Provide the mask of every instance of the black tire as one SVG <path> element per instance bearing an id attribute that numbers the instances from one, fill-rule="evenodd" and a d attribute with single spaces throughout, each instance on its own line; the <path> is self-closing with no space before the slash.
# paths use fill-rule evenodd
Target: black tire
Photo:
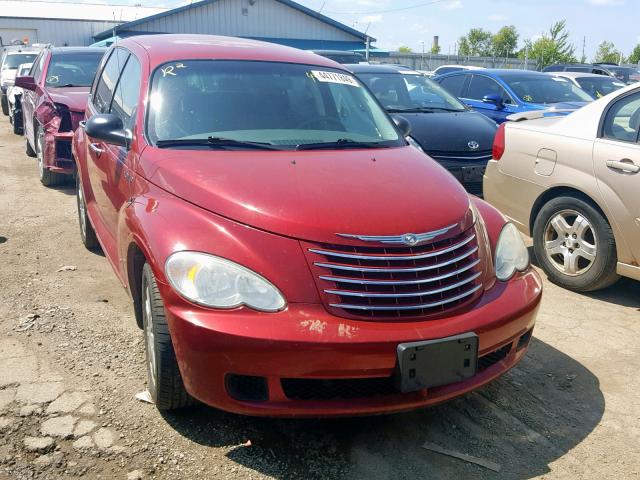
<path id="1" fill-rule="evenodd" d="M 142 273 L 142 285 L 140 299 L 142 307 L 143 324 L 148 380 L 148 390 L 158 410 L 171 410 L 185 407 L 193 404 L 194 400 L 187 392 L 183 383 L 176 358 L 167 321 L 163 302 L 159 292 L 155 278 L 149 265 L 145 263 Z M 151 355 L 155 357 L 151 361 Z"/>
<path id="2" fill-rule="evenodd" d="M 2 112 L 5 116 L 9 116 L 9 110 L 8 99 L 6 95 L 7 94 L 2 94 L 1 97 L 1 102 L 0 100 Z"/>
<path id="3" fill-rule="evenodd" d="M 13 129 L 13 133 L 17 135 L 23 135 L 23 128 L 18 126 L 16 121 L 15 118 L 14 118 L 12 122 Z"/>
<path id="4" fill-rule="evenodd" d="M 539 212 L 534 222 L 533 235 L 534 251 L 539 264 L 552 282 L 570 290 L 578 292 L 587 292 L 605 288 L 616 282 L 619 278 L 616 272 L 617 256 L 615 239 L 610 225 L 602 213 L 588 201 L 572 196 L 563 196 L 551 200 L 544 205 Z M 568 233 L 566 241 L 559 236 L 550 239 L 549 233 L 552 228 L 551 221 L 561 216 L 571 219 L 574 212 L 585 218 L 588 225 L 585 235 L 589 237 L 587 242 L 589 250 L 595 251 L 595 256 L 592 260 L 585 258 L 577 258 L 575 266 L 576 272 L 572 274 L 561 271 L 560 261 L 565 261 L 565 254 L 552 255 L 545 246 L 547 241 L 562 243 L 558 248 L 566 248 L 566 242 L 572 242 L 571 237 L 576 238 L 575 234 Z M 566 250 L 571 256 L 575 252 L 587 251 L 576 242 L 573 249 Z M 572 227 L 575 233 L 575 223 L 569 224 L 567 220 L 566 225 Z M 577 216 L 573 216 L 573 221 L 577 223 Z M 554 227 L 552 234 L 557 232 Z M 566 271 L 566 262 L 564 266 Z"/>
<path id="5" fill-rule="evenodd" d="M 34 158 L 37 157 L 36 151 L 30 145 L 28 137 L 25 134 L 26 154 L 29 158 L 30 157 Z"/>
<path id="6" fill-rule="evenodd" d="M 34 136 L 36 156 L 38 160 L 39 177 L 42 184 L 47 187 L 56 186 L 65 183 L 67 179 L 66 175 L 54 172 L 51 171 L 44 166 L 44 155 L 43 151 L 44 145 L 44 138 L 42 129 L 40 127 L 36 127 L 34 131 Z"/>
<path id="7" fill-rule="evenodd" d="M 84 197 L 84 191 L 79 176 L 76 176 L 76 200 L 81 238 L 83 245 L 90 250 L 100 250 L 100 245 L 96 235 L 88 216 L 87 211 L 86 201 Z"/>

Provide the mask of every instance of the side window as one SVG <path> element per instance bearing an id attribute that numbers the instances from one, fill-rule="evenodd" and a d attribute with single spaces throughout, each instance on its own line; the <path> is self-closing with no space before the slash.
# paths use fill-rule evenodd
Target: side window
<path id="1" fill-rule="evenodd" d="M 134 114 L 137 105 L 141 79 L 141 66 L 137 59 L 134 55 L 130 55 L 120 77 L 111 105 L 110 112 L 119 116 L 122 120 L 124 125 L 128 126 Z"/>
<path id="2" fill-rule="evenodd" d="M 504 89 L 495 81 L 491 78 L 480 75 L 473 75 L 468 90 L 466 97 L 475 100 L 481 101 L 483 97 L 490 94 L 499 95 L 506 103 L 512 103 L 511 99 Z"/>
<path id="3" fill-rule="evenodd" d="M 34 63 L 31 70 L 30 74 L 34 79 L 36 83 L 39 83 L 47 56 L 47 52 L 45 50 L 39 54 L 39 56 Z"/>
<path id="4" fill-rule="evenodd" d="M 120 72 L 125 63 L 128 54 L 120 48 L 114 50 L 106 64 L 99 79 L 93 99 L 93 103 L 96 109 L 100 113 L 108 113 L 113 95 Z"/>
<path id="5" fill-rule="evenodd" d="M 604 121 L 603 136 L 606 138 L 627 142 L 638 142 L 638 137 L 640 126 L 640 93 L 636 93 L 620 100 L 609 108 Z"/>
<path id="6" fill-rule="evenodd" d="M 444 78 L 440 81 L 440 85 L 453 95 L 457 97 L 461 97 L 462 96 L 464 84 L 466 79 L 466 75 L 455 75 L 448 77 Z"/>
<path id="7" fill-rule="evenodd" d="M 563 71 L 564 67 L 557 65 L 552 65 L 554 66 L 549 66 L 542 70 L 545 72 L 550 72 Z"/>

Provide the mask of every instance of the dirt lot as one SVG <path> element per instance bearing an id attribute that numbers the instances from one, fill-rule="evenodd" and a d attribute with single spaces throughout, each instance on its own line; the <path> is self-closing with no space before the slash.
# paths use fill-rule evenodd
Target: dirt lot
<path id="1" fill-rule="evenodd" d="M 242 418 L 202 406 L 162 416 L 153 406 L 133 398 L 145 386 L 142 337 L 133 320 L 131 304 L 104 257 L 85 250 L 80 243 L 73 187 L 48 189 L 38 184 L 36 162 L 24 154 L 24 140 L 11 134 L 5 116 L 0 123 L 0 352 L 0 478 L 207 478 L 339 478 L 354 479 L 421 478 L 446 479 L 473 478 L 525 479 L 534 478 L 639 478 L 640 474 L 640 283 L 623 280 L 606 291 L 591 295 L 577 295 L 548 284 L 530 352 L 517 368 L 486 388 L 445 405 L 408 414 L 344 420 L 301 421 Z M 500 473 L 422 449 L 424 441 L 499 463 Z"/>

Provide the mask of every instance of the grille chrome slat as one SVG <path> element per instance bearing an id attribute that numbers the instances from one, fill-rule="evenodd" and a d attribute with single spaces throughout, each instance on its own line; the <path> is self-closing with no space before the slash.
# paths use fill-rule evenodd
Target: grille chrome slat
<path id="1" fill-rule="evenodd" d="M 416 285 L 436 282 L 458 275 L 475 267 L 480 263 L 480 259 L 476 259 L 471 263 L 462 268 L 453 271 L 439 276 L 430 277 L 425 279 L 402 281 L 369 280 L 364 280 L 355 278 L 351 278 L 330 276 L 319 276 L 320 279 L 337 283 L 345 283 L 363 285 L 395 286 Z"/>
<path id="2" fill-rule="evenodd" d="M 358 267 L 336 264 L 320 262 L 314 262 L 315 266 L 336 270 L 340 270 L 356 272 L 373 273 L 411 273 L 427 271 L 442 268 L 465 259 L 479 251 L 477 246 L 455 258 L 436 264 L 422 267 L 402 268 L 382 268 Z"/>
<path id="3" fill-rule="evenodd" d="M 435 302 L 425 303 L 427 304 L 409 305 L 392 305 L 388 306 L 348 304 L 340 303 L 335 304 L 335 303 L 330 304 L 331 307 L 351 310 L 374 311 L 393 311 L 414 310 L 427 309 L 445 305 L 449 303 L 452 303 L 475 294 L 482 286 L 481 284 L 461 294 Z"/>
<path id="4" fill-rule="evenodd" d="M 325 293 L 341 296 L 364 298 L 407 298 L 427 296 L 445 292 L 461 287 L 477 279 L 481 274 L 481 272 L 477 272 L 472 276 L 454 284 L 448 285 L 444 287 L 419 292 L 395 293 L 380 293 L 360 292 L 324 289 Z"/>
<path id="5" fill-rule="evenodd" d="M 419 260 L 431 258 L 451 252 L 460 248 L 469 243 L 475 239 L 475 234 L 472 235 L 457 243 L 456 244 L 446 248 L 422 254 L 412 255 L 368 255 L 348 253 L 341 252 L 330 250 L 310 248 L 309 251 L 313 253 L 330 257 L 345 258 L 358 260 L 391 261 L 406 261 Z"/>

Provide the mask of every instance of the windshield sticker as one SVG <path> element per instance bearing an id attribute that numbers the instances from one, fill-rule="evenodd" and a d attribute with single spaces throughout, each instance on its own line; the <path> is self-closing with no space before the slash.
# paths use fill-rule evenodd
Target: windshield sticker
<path id="1" fill-rule="evenodd" d="M 317 80 L 321 82 L 326 82 L 331 83 L 342 84 L 351 86 L 355 87 L 359 87 L 359 85 L 355 78 L 349 75 L 334 72 L 322 71 L 318 71 L 312 70 L 311 75 Z"/>
<path id="2" fill-rule="evenodd" d="M 59 82 L 59 76 L 57 75 L 52 75 L 47 78 L 46 82 L 50 84 L 54 84 Z"/>
<path id="3" fill-rule="evenodd" d="M 524 95 L 523 98 L 523 100 L 527 102 L 531 102 L 533 101 L 533 97 L 530 95 Z"/>
<path id="4" fill-rule="evenodd" d="M 163 78 L 169 76 L 177 76 L 176 69 L 181 69 L 188 68 L 182 63 L 178 63 L 174 65 L 169 65 L 161 68 Z"/>

